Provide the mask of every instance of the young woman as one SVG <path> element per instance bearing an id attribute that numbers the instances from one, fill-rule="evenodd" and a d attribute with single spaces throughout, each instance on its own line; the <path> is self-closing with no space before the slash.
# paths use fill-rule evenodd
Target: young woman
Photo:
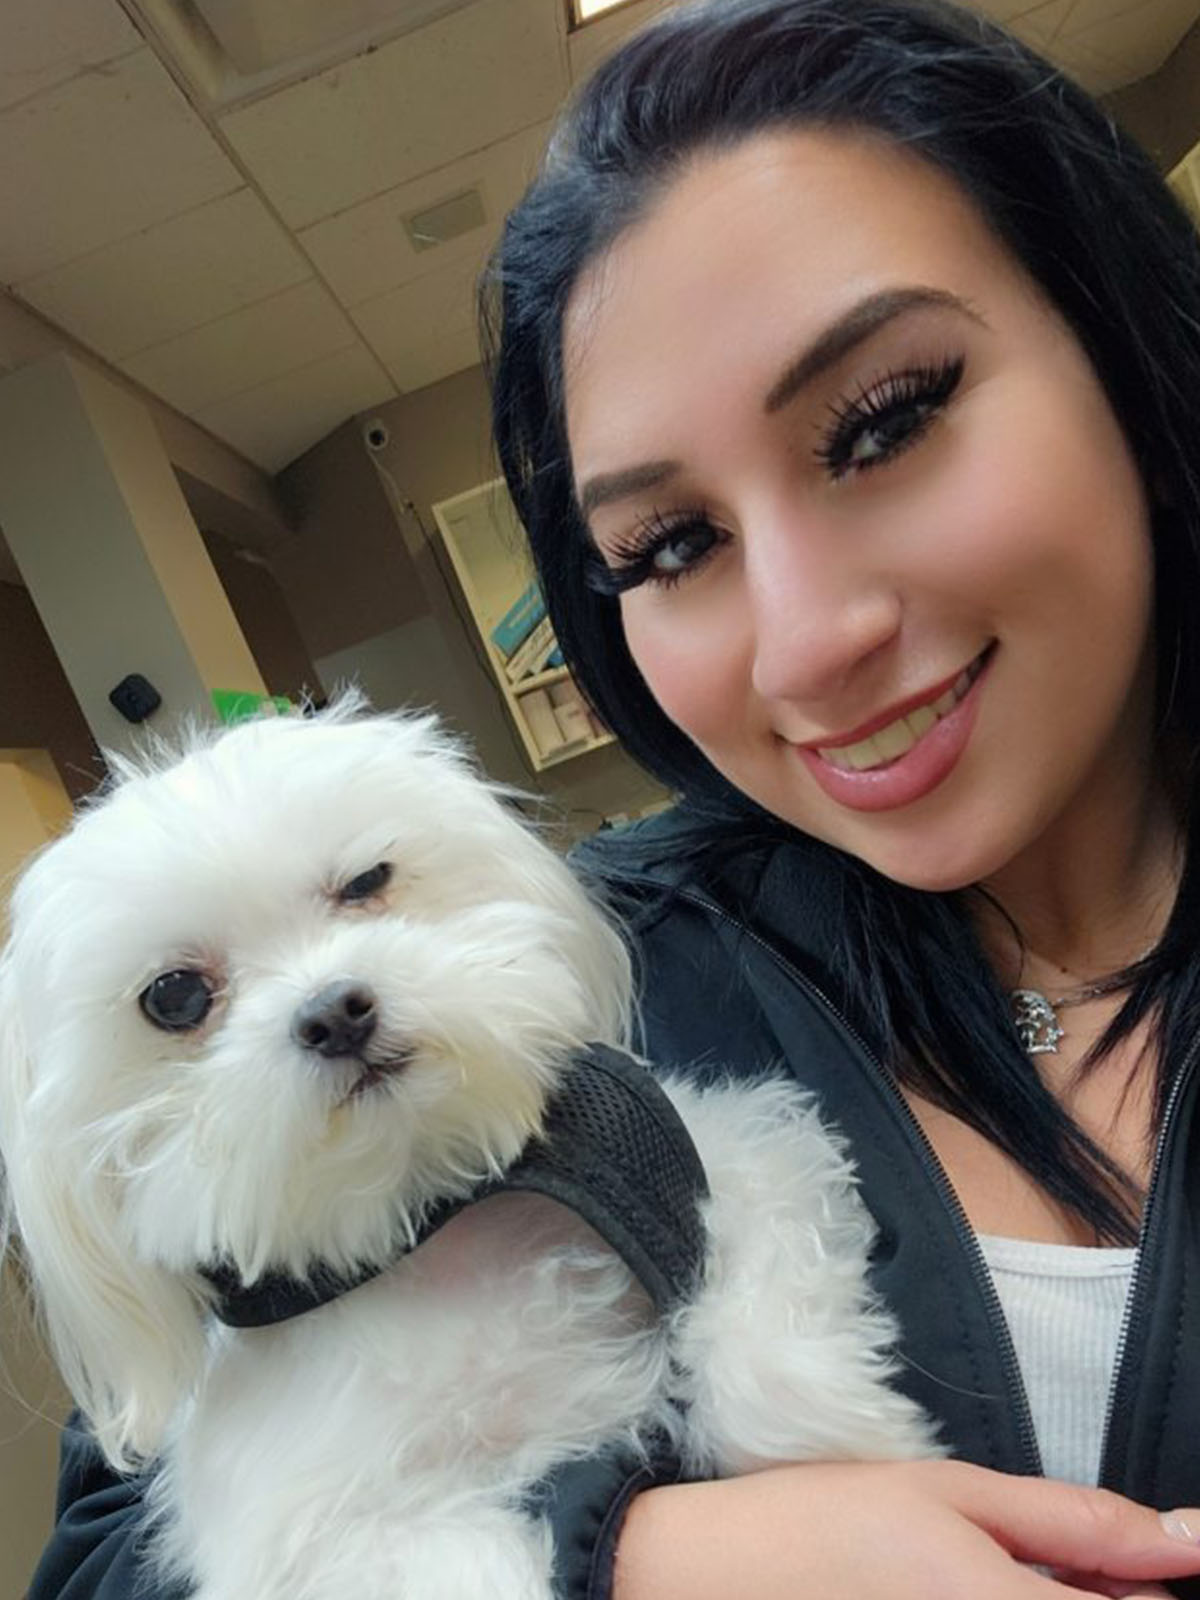
<path id="1" fill-rule="evenodd" d="M 1054 71 L 974 16 L 895 0 L 715 0 L 668 15 L 607 65 L 564 121 L 543 173 L 509 224 L 495 267 L 496 434 L 564 649 L 594 701 L 631 750 L 684 797 L 667 820 L 596 846 L 587 863 L 621 902 L 641 945 L 646 1050 L 666 1066 L 751 1074 L 787 1063 L 851 1141 L 879 1232 L 874 1281 L 901 1321 L 905 1387 L 938 1419 L 955 1460 L 908 1465 L 808 1464 L 713 1484 L 672 1484 L 670 1463 L 581 1462 L 549 1484 L 564 1596 L 624 1600 L 794 1600 L 1011 1600 L 1080 1590 L 1147 1596 L 1200 1571 L 1200 1281 L 1193 1115 L 1200 1008 L 1195 769 L 1200 740 L 1200 631 L 1194 621 L 1200 488 L 1191 458 L 1200 394 L 1200 261 L 1191 230 L 1144 159 Z M 138 1484 L 113 1481 L 84 1433 L 66 1435 L 59 1521 L 30 1600 L 126 1600 L 137 1591 Z"/>
<path id="2" fill-rule="evenodd" d="M 1200 1260 L 1195 1239 L 1198 950 L 1196 755 L 1200 745 L 1200 556 L 1193 418 L 1200 407 L 1200 262 L 1194 232 L 1151 167 L 1092 102 L 1024 48 L 973 14 L 887 0 L 713 0 L 666 15 L 605 65 L 561 124 L 542 173 L 510 220 L 490 276 L 497 440 L 567 658 L 609 726 L 682 800 L 667 820 L 600 843 L 582 858 L 624 907 L 640 940 L 647 1054 L 665 1066 L 755 1074 L 784 1060 L 850 1140 L 880 1233 L 875 1282 L 903 1326 L 904 1386 L 939 1419 L 955 1461 L 917 1466 L 801 1466 L 722 1484 L 661 1486 L 664 1474 L 615 1461 L 576 1470 L 560 1485 L 560 1549 L 568 1592 L 629 1600 L 840 1597 L 1022 1596 L 1075 1586 L 1138 1595 L 1197 1570 L 1193 1550 L 1173 1564 L 1145 1510 L 1200 1503 Z"/>

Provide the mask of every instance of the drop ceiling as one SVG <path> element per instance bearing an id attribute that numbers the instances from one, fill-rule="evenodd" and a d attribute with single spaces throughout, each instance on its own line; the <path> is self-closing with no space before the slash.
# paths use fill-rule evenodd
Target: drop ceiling
<path id="1" fill-rule="evenodd" d="M 571 35 L 561 0 L 194 0 L 187 38 L 171 19 L 178 0 L 2 0 L 0 15 L 0 280 L 22 301 L 267 470 L 274 472 L 348 417 L 476 363 L 472 286 L 502 217 L 534 170 L 551 117 L 569 90 L 609 46 L 653 11 L 661 0 L 641 0 Z M 982 6 L 1101 94 L 1155 71 L 1200 14 L 1198 0 L 989 0 Z M 484 220 L 431 248 L 409 232 L 412 217 L 476 190 Z M 195 16 L 207 12 L 213 25 L 197 43 Z"/>

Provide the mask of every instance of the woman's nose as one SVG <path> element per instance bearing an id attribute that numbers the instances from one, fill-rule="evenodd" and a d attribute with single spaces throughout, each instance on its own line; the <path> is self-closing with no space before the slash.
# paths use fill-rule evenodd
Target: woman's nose
<path id="1" fill-rule="evenodd" d="M 857 670 L 895 638 L 900 630 L 902 609 L 898 591 L 884 576 L 864 568 L 836 548 L 812 548 L 801 532 L 787 530 L 772 542 L 766 559 L 748 561 L 747 577 L 753 636 L 752 684 L 761 698 L 819 704 L 833 699 L 847 687 Z"/>

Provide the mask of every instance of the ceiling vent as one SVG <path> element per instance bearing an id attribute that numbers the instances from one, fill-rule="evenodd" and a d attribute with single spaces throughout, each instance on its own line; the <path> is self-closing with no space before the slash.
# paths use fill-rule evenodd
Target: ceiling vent
<path id="1" fill-rule="evenodd" d="M 478 189 L 469 189 L 402 218 L 403 225 L 414 250 L 419 251 L 429 250 L 480 227 L 487 220 L 482 199 Z"/>

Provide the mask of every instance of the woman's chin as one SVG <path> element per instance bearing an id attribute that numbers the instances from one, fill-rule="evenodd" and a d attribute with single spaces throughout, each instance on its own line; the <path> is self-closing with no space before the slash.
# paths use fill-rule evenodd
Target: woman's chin
<path id="1" fill-rule="evenodd" d="M 1007 829 L 1003 838 L 989 838 L 983 825 L 965 819 L 956 826 L 945 821 L 926 827 L 889 827 L 877 824 L 840 829 L 797 826 L 856 858 L 895 883 L 930 893 L 950 893 L 980 883 L 1002 869 L 1015 855 L 1020 847 Z"/>

